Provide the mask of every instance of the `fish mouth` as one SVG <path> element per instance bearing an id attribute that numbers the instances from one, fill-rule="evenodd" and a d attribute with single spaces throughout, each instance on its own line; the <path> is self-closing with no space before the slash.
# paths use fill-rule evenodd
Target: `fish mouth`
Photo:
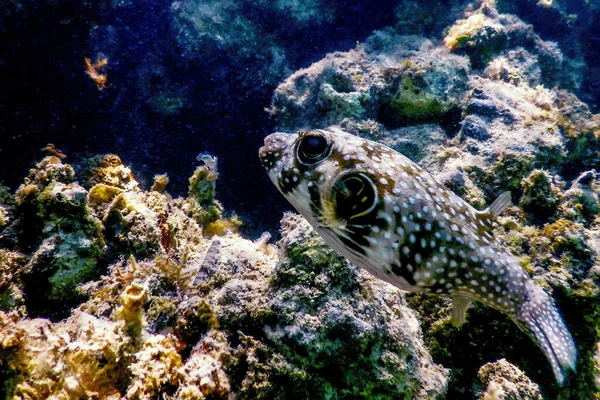
<path id="1" fill-rule="evenodd" d="M 270 170 L 274 167 L 279 160 L 281 160 L 283 155 L 285 146 L 288 144 L 289 134 L 279 133 L 273 133 L 264 138 L 264 145 L 259 148 L 258 155 L 262 164 L 265 169 Z"/>
<path id="2" fill-rule="evenodd" d="M 260 147 L 258 153 L 259 158 L 263 167 L 268 170 L 269 170 L 273 167 L 275 162 L 272 151 L 266 143 L 266 138 L 265 141 L 265 145 Z"/>
<path id="3" fill-rule="evenodd" d="M 267 147 L 265 146 L 261 146 L 258 153 L 261 160 L 261 161 L 265 158 L 267 157 Z"/>

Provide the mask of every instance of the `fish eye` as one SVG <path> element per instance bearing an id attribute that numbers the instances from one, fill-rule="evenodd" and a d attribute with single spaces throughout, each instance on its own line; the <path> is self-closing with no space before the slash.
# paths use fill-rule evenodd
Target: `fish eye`
<path id="1" fill-rule="evenodd" d="M 349 173 L 338 178 L 333 187 L 332 199 L 335 205 L 336 217 L 343 220 L 348 221 L 368 214 L 375 209 L 378 199 L 377 189 L 372 180 L 366 175 L 362 173 Z"/>
<path id="2" fill-rule="evenodd" d="M 308 133 L 301 137 L 297 150 L 297 156 L 300 162 L 306 165 L 313 165 L 325 159 L 329 154 L 330 150 L 330 146 L 327 139 L 324 135 L 316 133 Z"/>

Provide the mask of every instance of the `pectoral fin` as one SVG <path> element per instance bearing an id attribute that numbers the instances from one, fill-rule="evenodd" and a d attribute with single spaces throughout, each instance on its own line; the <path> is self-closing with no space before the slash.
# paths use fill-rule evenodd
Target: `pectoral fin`
<path id="1" fill-rule="evenodd" d="M 501 194 L 489 207 L 482 211 L 477 212 L 477 218 L 483 222 L 484 226 L 484 231 L 491 232 L 493 223 L 506 209 L 511 203 L 511 193 L 507 191 Z"/>
<path id="2" fill-rule="evenodd" d="M 511 192 L 507 191 L 501 194 L 484 212 L 488 213 L 492 219 L 495 219 L 501 215 L 511 203 Z"/>
<path id="3" fill-rule="evenodd" d="M 452 300 L 452 316 L 451 320 L 453 325 L 457 327 L 461 326 L 466 320 L 466 314 L 469 307 L 472 302 L 471 298 L 464 296 L 455 296 Z"/>

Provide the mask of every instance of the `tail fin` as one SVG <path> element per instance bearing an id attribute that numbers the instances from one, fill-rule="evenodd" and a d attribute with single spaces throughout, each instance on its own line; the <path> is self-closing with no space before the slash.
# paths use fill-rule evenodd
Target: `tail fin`
<path id="1" fill-rule="evenodd" d="M 575 370 L 577 359 L 577 352 L 574 341 L 550 297 L 531 280 L 528 289 L 529 297 L 513 318 L 519 327 L 527 333 L 536 343 L 540 347 L 550 363 L 558 383 L 563 384 L 566 370 Z"/>

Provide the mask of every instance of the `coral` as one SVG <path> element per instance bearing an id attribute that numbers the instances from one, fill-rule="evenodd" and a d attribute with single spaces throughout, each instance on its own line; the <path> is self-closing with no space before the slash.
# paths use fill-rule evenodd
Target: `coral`
<path id="1" fill-rule="evenodd" d="M 125 394 L 127 398 L 151 399 L 162 393 L 169 392 L 178 382 L 180 378 L 178 372 L 178 368 L 182 366 L 182 360 L 176 349 L 176 343 L 173 337 L 167 337 L 160 335 L 154 335 L 144 340 L 139 351 L 135 353 L 133 361 L 129 367 L 131 374 L 132 383 Z"/>
<path id="2" fill-rule="evenodd" d="M 10 312 L 11 311 L 16 312 L 22 316 L 26 315 L 26 310 L 24 304 L 22 275 L 23 271 L 23 267 L 26 261 L 25 256 L 19 253 L 0 249 L 0 311 Z"/>
<path id="3" fill-rule="evenodd" d="M 494 58 L 490 61 L 483 72 L 485 77 L 490 79 L 501 80 L 516 86 L 526 84 L 532 87 L 538 86 L 541 82 L 542 78 L 542 74 L 538 58 L 523 48 L 520 47 L 513 50 L 509 50 Z"/>
<path id="4" fill-rule="evenodd" d="M 348 266 L 346 262 L 325 245 L 302 218 L 289 213 L 282 222 L 282 244 L 288 258 L 278 265 L 269 287 L 260 289 L 252 284 L 232 281 L 224 287 L 217 301 L 220 306 L 216 311 L 222 325 L 235 329 L 246 324 L 244 314 L 249 312 L 256 318 L 265 318 L 264 339 L 245 330 L 234 364 L 234 375 L 239 375 L 240 361 L 246 364 L 241 390 L 245 397 L 270 396 L 276 393 L 301 394 L 323 397 L 333 394 L 383 398 L 390 395 L 421 399 L 429 389 L 429 395 L 434 397 L 444 392 L 445 373 L 426 359 L 405 357 L 420 348 L 419 339 L 413 335 L 415 327 L 410 310 L 405 307 L 400 293 L 388 286 L 374 281 L 362 272 Z M 240 307 L 239 301 L 251 294 L 268 301 Z M 258 391 L 257 383 L 272 375 L 279 377 Z M 372 374 L 374 363 L 380 372 Z M 269 321 L 280 315 L 278 323 Z M 404 318 L 402 322 L 397 319 L 401 314 Z"/>
<path id="5" fill-rule="evenodd" d="M 119 157 L 114 154 L 105 154 L 96 156 L 87 160 L 78 170 L 78 175 L 84 187 L 89 188 L 95 185 L 100 184 L 111 186 L 127 191 L 139 189 L 139 185 L 130 168 L 124 165 Z"/>
<path id="6" fill-rule="evenodd" d="M 206 153 L 202 153 L 196 158 L 203 163 L 194 172 L 189 181 L 188 198 L 190 211 L 199 225 L 203 226 L 203 234 L 207 236 L 218 235 L 223 235 L 227 232 L 231 231 L 236 232 L 241 223 L 240 219 L 234 215 L 228 218 L 223 217 L 223 208 L 219 201 L 215 200 L 215 183 L 218 177 L 217 164 L 217 158 Z"/>
<path id="7" fill-rule="evenodd" d="M 169 183 L 169 179 L 167 174 L 163 174 L 161 175 L 155 175 L 154 178 L 154 182 L 151 188 L 151 191 L 155 191 L 160 193 L 164 192 L 167 185 Z"/>
<path id="8" fill-rule="evenodd" d="M 592 170 L 581 173 L 573 182 L 571 186 L 564 194 L 564 200 L 561 204 L 559 209 L 561 215 L 568 219 L 581 223 L 588 227 L 595 222 L 595 217 L 600 211 L 600 201 L 599 197 L 600 189 L 600 182 L 598 182 L 596 171 Z"/>
<path id="9" fill-rule="evenodd" d="M 100 320 L 83 313 L 75 313 L 69 320 L 53 326 L 49 321 L 40 319 L 13 321 L 6 326 L 8 335 L 12 335 L 11 345 L 3 349 L 11 353 L 10 363 L 3 368 L 9 368 L 5 385 L 15 396 L 27 398 L 48 398 L 53 396 L 57 398 L 90 397 L 113 398 L 120 393 L 120 384 L 127 381 L 126 371 L 121 365 L 127 343 L 120 339 L 112 323 Z M 5 324 L 6 316 L 0 314 L 0 318 Z"/>
<path id="10" fill-rule="evenodd" d="M 572 321 L 569 327 L 574 331 L 579 348 L 580 364 L 578 368 L 578 382 L 576 388 L 554 392 L 551 396 L 558 399 L 579 398 L 596 398 L 599 393 L 593 382 L 594 371 L 593 356 L 593 346 L 600 331 L 597 317 L 599 313 L 597 302 L 600 295 L 596 240 L 598 234 L 595 229 L 590 230 L 581 224 L 585 220 L 569 211 L 568 217 L 574 219 L 558 218 L 565 210 L 574 211 L 571 195 L 566 194 L 560 201 L 555 217 L 538 228 L 534 225 L 529 225 L 524 215 L 518 213 L 514 216 L 502 218 L 501 222 L 506 232 L 496 231 L 496 236 L 505 243 L 514 253 L 522 256 L 521 261 L 523 266 L 543 288 L 554 294 L 565 316 Z M 547 202 L 543 197 L 537 201 L 541 210 Z M 536 382 L 542 384 L 541 378 L 535 378 Z"/>
<path id="11" fill-rule="evenodd" d="M 90 212 L 87 206 L 87 192 L 74 181 L 74 170 L 55 156 L 48 156 L 38 163 L 16 192 L 14 213 L 16 218 L 11 228 L 19 243 L 28 257 L 23 276 L 24 289 L 30 310 L 45 310 L 56 308 L 56 312 L 64 313 L 64 305 L 77 301 L 79 297 L 75 290 L 76 285 L 86 281 L 98 275 L 97 267 L 105 244 L 101 234 L 101 224 Z"/>
<path id="12" fill-rule="evenodd" d="M 540 77 L 543 81 L 552 84 L 562 79 L 566 81 L 572 79 L 560 73 L 563 60 L 563 55 L 555 43 L 543 41 L 539 36 L 534 33 L 531 26 L 526 24 L 514 15 L 498 13 L 493 2 L 484 1 L 481 7 L 477 10 L 469 13 L 466 19 L 460 20 L 450 27 L 443 42 L 451 51 L 468 55 L 475 69 L 484 69 L 487 65 L 486 74 L 490 76 L 500 78 L 514 84 L 522 81 L 525 77 L 524 71 L 532 72 L 531 68 L 516 68 L 510 65 L 519 58 L 531 59 L 531 57 L 508 52 L 508 58 L 501 57 L 491 61 L 496 54 L 508 48 L 520 46 L 520 51 L 525 50 L 536 55 L 539 60 L 534 66 L 529 62 L 530 66 L 541 69 Z M 529 64 L 521 62 L 522 66 Z"/>
<path id="13" fill-rule="evenodd" d="M 492 46 L 501 47 L 506 39 L 502 35 L 503 27 L 501 23 L 493 18 L 493 10 L 488 3 L 484 3 L 484 5 L 472 15 L 464 20 L 460 20 L 450 28 L 444 40 L 444 44 L 451 50 L 455 50 L 468 47 L 471 48 L 478 46 Z"/>
<path id="14" fill-rule="evenodd" d="M 102 184 L 97 184 L 91 188 L 88 194 L 88 199 L 89 203 L 96 205 L 112 202 L 117 196 L 123 193 L 123 189 L 114 186 Z"/>
<path id="15" fill-rule="evenodd" d="M 154 262 L 156 268 L 160 270 L 165 279 L 175 285 L 178 289 L 183 290 L 188 289 L 190 281 L 193 277 L 191 272 L 188 270 L 187 265 L 189 254 L 189 250 L 186 248 L 182 254 L 180 261 L 176 261 L 166 254 L 161 254 L 155 257 Z"/>
<path id="16" fill-rule="evenodd" d="M 417 321 L 398 290 L 376 281 L 350 265 L 326 246 L 300 216 L 290 214 L 284 218 L 281 245 L 284 250 L 283 259 L 265 243 L 269 235 L 254 243 L 232 233 L 211 241 L 192 241 L 184 231 L 176 231 L 177 240 L 186 245 L 173 247 L 170 256 L 161 255 L 154 261 L 119 262 L 109 268 L 109 274 L 81 289 L 91 297 L 64 322 L 54 324 L 40 320 L 11 320 L 10 333 L 17 327 L 27 332 L 43 323 L 46 339 L 42 345 L 38 341 L 39 335 L 19 334 L 8 369 L 4 367 L 0 372 L 9 379 L 8 393 L 44 396 L 91 396 L 108 397 L 120 393 L 129 398 L 151 398 L 164 394 L 174 394 L 180 398 L 225 398 L 234 392 L 238 398 L 274 397 L 282 395 L 333 396 L 428 398 L 441 396 L 446 389 L 447 372 L 432 362 L 421 340 Z M 181 225 L 191 220 L 190 215 L 176 211 L 188 201 L 173 201 L 171 218 L 176 217 Z M 31 369 L 33 360 L 39 360 L 38 354 L 45 354 L 50 363 Z M 65 378 L 55 381 L 49 380 L 55 373 Z M 83 366 L 83 371 L 76 373 L 75 365 Z M 58 365 L 53 370 L 45 365 Z M 67 331 L 67 338 L 58 340 Z"/>
<path id="17" fill-rule="evenodd" d="M 350 117 L 356 119 L 361 119 L 366 115 L 366 111 L 363 105 L 368 102 L 370 96 L 366 93 L 356 92 L 345 92 L 350 89 L 350 87 L 346 88 L 339 92 L 329 83 L 324 83 L 321 89 L 322 90 L 320 102 L 325 109 L 331 114 L 330 118 L 335 119 L 346 117 Z M 339 82 L 335 86 L 339 88 Z M 343 80 L 344 76 L 339 78 Z"/>
<path id="18" fill-rule="evenodd" d="M 176 396 L 183 399 L 194 399 L 212 396 L 215 398 L 229 398 L 231 389 L 230 385 L 229 378 L 225 372 L 223 362 L 228 360 L 230 351 L 225 335 L 217 331 L 209 331 L 194 348 L 185 364 L 180 368 L 180 372 L 183 376 L 178 390 Z"/>
<path id="19" fill-rule="evenodd" d="M 123 320 L 125 324 L 125 328 L 128 334 L 133 338 L 139 338 L 143 327 L 143 311 L 142 307 L 147 296 L 147 291 L 145 287 L 136 283 L 132 283 L 126 287 L 120 297 L 121 305 L 116 313 L 116 317 Z"/>
<path id="20" fill-rule="evenodd" d="M 409 76 L 405 76 L 400 80 L 399 87 L 400 89 L 397 95 L 390 100 L 388 112 L 397 116 L 398 119 L 405 119 L 409 121 L 417 121 L 438 118 L 446 111 L 450 108 L 443 103 L 434 93 L 424 91 L 422 85 L 416 85 L 414 80 Z"/>
<path id="21" fill-rule="evenodd" d="M 506 359 L 502 359 L 495 362 L 486 364 L 481 367 L 478 373 L 478 377 L 486 388 L 484 393 L 477 397 L 481 400 L 543 400 L 538 385 L 533 382 L 521 371 L 516 367 L 505 360 Z"/>
<path id="22" fill-rule="evenodd" d="M 27 334 L 24 329 L 18 326 L 19 316 L 16 312 L 8 313 L 0 310 L 0 350 L 2 357 L 0 360 L 0 395 L 6 398 L 15 391 L 15 388 L 20 372 L 26 370 L 28 366 L 27 359 L 23 358 L 24 354 L 21 344 Z"/>
<path id="23" fill-rule="evenodd" d="M 203 153 L 198 156 L 198 161 L 202 161 L 202 165 L 198 166 L 189 180 L 189 195 L 192 197 L 202 206 L 208 205 L 214 202 L 215 198 L 215 183 L 218 177 L 217 166 L 217 158 L 204 153 Z"/>
<path id="24" fill-rule="evenodd" d="M 103 255 L 101 238 L 88 238 L 83 231 L 76 231 L 67 233 L 62 232 L 53 234 L 47 237 L 33 254 L 24 268 L 28 272 L 24 278 L 26 283 L 25 292 L 37 291 L 36 298 L 40 299 L 45 295 L 48 300 L 60 303 L 67 301 L 73 297 L 77 297 L 76 286 L 98 275 L 97 270 L 98 259 Z M 40 277 L 47 277 L 50 288 L 50 293 L 39 293 L 40 289 L 39 282 Z"/>
<path id="25" fill-rule="evenodd" d="M 229 232 L 237 232 L 238 228 L 242 225 L 242 221 L 234 214 L 231 218 L 220 218 L 215 221 L 208 223 L 204 229 L 203 233 L 208 236 L 217 235 L 222 236 Z"/>
<path id="26" fill-rule="evenodd" d="M 519 205 L 527 212 L 537 217 L 547 217 L 553 214 L 556 210 L 561 198 L 561 190 L 555 183 L 553 177 L 546 172 L 541 170 L 533 170 L 527 177 L 522 180 L 523 192 Z"/>
<path id="27" fill-rule="evenodd" d="M 163 234 L 160 222 L 166 215 L 167 200 L 165 195 L 155 192 L 128 191 L 120 193 L 113 197 L 119 190 L 94 186 L 100 189 L 98 195 L 94 194 L 95 201 L 110 200 L 110 202 L 94 204 L 93 211 L 104 224 L 104 236 L 109 246 L 109 250 L 118 254 L 131 254 L 138 258 L 151 257 L 159 251 Z M 103 197 L 102 192 L 108 194 Z"/>
<path id="28" fill-rule="evenodd" d="M 124 337 L 120 337 L 114 323 L 100 320 L 84 313 L 75 313 L 70 319 L 54 327 L 43 320 L 20 321 L 16 326 L 20 331 L 12 328 L 3 342 L 8 344 L 2 346 L 9 350 L 16 347 L 21 349 L 12 356 L 18 358 L 10 365 L 20 367 L 19 376 L 12 375 L 10 383 L 14 384 L 14 393 L 18 396 L 69 398 L 78 397 L 121 398 L 121 393 L 126 393 L 127 398 L 150 398 L 165 387 L 176 382 L 179 376 L 177 370 L 181 363 L 181 359 L 175 348 L 172 338 L 159 335 L 148 336 L 135 350 Z M 62 379 L 51 379 L 58 374 Z"/>
<path id="29" fill-rule="evenodd" d="M 325 245 L 304 220 L 296 215 L 288 215 L 283 223 L 282 244 L 286 254 L 281 262 L 263 241 L 251 242 L 231 233 L 212 241 L 188 242 L 190 247 L 178 262 L 166 259 L 133 263 L 128 267 L 111 266 L 111 276 L 86 286 L 91 300 L 82 306 L 87 310 L 106 315 L 110 308 L 106 304 L 117 304 L 115 290 L 125 278 L 125 282 L 143 280 L 149 289 L 146 332 L 171 330 L 176 340 L 168 345 L 159 345 L 152 356 L 161 361 L 156 369 L 147 362 L 135 362 L 136 375 L 127 392 L 132 396 L 170 392 L 185 398 L 214 395 L 220 398 L 233 391 L 240 399 L 302 394 L 320 396 L 328 394 L 383 398 L 391 394 L 412 398 L 427 398 L 443 394 L 447 377 L 445 371 L 432 363 L 422 345 L 416 320 L 405 304 L 399 291 L 373 280 L 349 265 Z M 172 352 L 172 344 L 187 358 L 183 366 Z M 178 375 L 170 375 L 162 366 L 170 364 L 174 368 L 178 364 Z M 137 352 L 134 359 L 145 360 L 142 356 Z M 151 351 L 142 346 L 143 353 Z"/>
<path id="30" fill-rule="evenodd" d="M 500 155 L 497 161 L 487 171 L 484 176 L 479 174 L 477 169 L 468 168 L 468 172 L 474 171 L 476 176 L 475 180 L 485 193 L 492 199 L 496 197 L 501 193 L 501 189 L 515 191 L 520 191 L 522 187 L 522 182 L 525 177 L 529 175 L 534 168 L 533 158 L 518 153 L 508 152 Z"/>
<path id="31" fill-rule="evenodd" d="M 188 306 L 183 307 L 183 311 L 175 323 L 175 334 L 179 339 L 181 344 L 188 346 L 198 343 L 208 331 L 215 329 L 216 330 L 219 326 L 218 320 L 211 305 L 204 300 L 200 300 L 192 309 Z"/>
<path id="32" fill-rule="evenodd" d="M 589 168 L 593 168 L 598 164 L 599 158 L 600 117 L 591 113 L 588 106 L 571 93 L 564 91 L 557 91 L 555 103 L 558 109 L 557 124 L 561 131 L 567 138 L 566 145 L 569 150 L 568 159 L 571 163 Z"/>
<path id="33" fill-rule="evenodd" d="M 502 314 L 476 305 L 470 309 L 467 323 L 460 330 L 449 325 L 450 300 L 399 292 L 338 257 L 298 215 L 285 215 L 278 247 L 269 244 L 269 234 L 254 242 L 238 234 L 239 218 L 229 216 L 216 198 L 217 158 L 202 154 L 185 198 L 172 199 L 166 192 L 167 175 L 156 176 L 151 192 L 142 191 L 132 171 L 115 155 L 98 156 L 83 162 L 76 175 L 56 149 L 36 166 L 14 197 L 1 188 L 0 192 L 0 311 L 0 397 L 47 398 L 445 398 L 540 398 L 598 398 L 598 345 L 600 341 L 599 186 L 594 168 L 598 167 L 598 116 L 568 90 L 581 84 L 581 66 L 576 66 L 578 49 L 545 41 L 516 16 L 496 12 L 491 1 L 452 25 L 465 2 L 452 3 L 404 1 L 396 5 L 396 26 L 375 32 L 352 50 L 332 53 L 278 84 L 270 111 L 278 129 L 317 128 L 335 124 L 355 134 L 381 141 L 415 160 L 479 210 L 508 189 L 516 202 L 499 220 L 493 233 L 556 301 L 579 345 L 578 373 L 563 388 L 556 387 L 539 351 Z M 171 63 L 151 54 L 141 63 L 120 62 L 134 69 L 128 76 L 142 97 L 142 104 L 132 104 L 128 111 L 149 113 L 158 126 L 169 128 L 174 114 L 185 117 L 186 108 L 202 109 L 224 93 L 270 92 L 290 66 L 314 61 L 314 54 L 287 52 L 275 37 L 293 37 L 301 29 L 316 35 L 320 24 L 340 25 L 342 4 L 320 1 L 234 2 L 186 0 L 169 5 L 169 25 L 181 62 Z M 279 17 L 299 24 L 266 32 L 262 21 Z M 413 33 L 435 37 L 447 23 L 446 48 Z M 173 76 L 185 76 L 192 70 L 202 83 L 175 82 Z M 335 38 L 324 48 L 316 36 L 315 51 L 336 49 Z M 116 38 L 103 26 L 94 35 Z M 551 7 L 563 16 L 564 4 L 553 2 Z M 269 10 L 252 19 L 248 10 Z M 240 76 L 239 67 L 259 64 Z M 202 69 L 199 60 L 210 60 L 210 69 Z M 519 366 L 529 377 L 507 363 L 502 356 Z M 56 322 L 31 318 L 39 315 L 52 317 Z M 124 86 L 115 98 L 128 98 Z M 227 70 L 220 58 L 236 66 Z M 429 11 L 444 9 L 441 18 Z M 164 152 L 149 151 L 158 160 Z"/>
<path id="34" fill-rule="evenodd" d="M 464 100 L 465 115 L 459 137 L 470 152 L 481 156 L 490 164 L 498 162 L 504 165 L 504 159 L 528 159 L 529 169 L 535 166 L 554 167 L 563 163 L 567 150 L 567 145 L 562 137 L 558 134 L 555 119 L 558 113 L 553 100 L 554 93 L 540 87 L 532 88 L 525 84 L 515 87 L 508 82 L 476 78 L 472 81 L 474 88 Z M 516 190 L 520 185 L 520 177 L 509 185 Z"/>

